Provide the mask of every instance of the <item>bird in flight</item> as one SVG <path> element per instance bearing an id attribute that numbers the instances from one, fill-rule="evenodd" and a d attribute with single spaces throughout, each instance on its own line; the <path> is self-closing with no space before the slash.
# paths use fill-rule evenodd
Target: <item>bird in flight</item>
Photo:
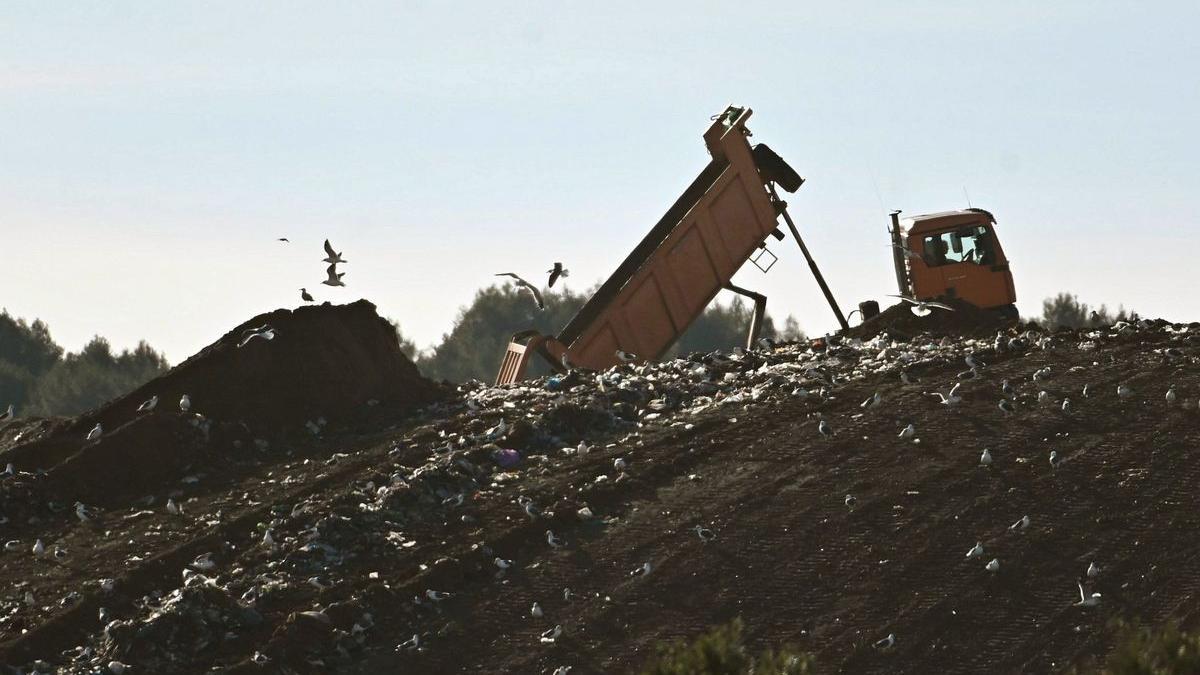
<path id="1" fill-rule="evenodd" d="M 530 293 L 534 299 L 539 310 L 545 310 L 545 305 L 543 297 L 538 289 L 518 275 L 510 272 L 496 274 L 495 276 L 508 276 L 515 280 L 518 287 Z"/>
<path id="2" fill-rule="evenodd" d="M 327 238 L 324 242 L 324 249 L 328 256 L 322 261 L 333 264 L 340 263 L 344 263 L 348 262 L 342 258 L 342 254 L 335 251 L 331 245 L 329 240 Z"/>
<path id="3" fill-rule="evenodd" d="M 327 279 L 321 282 L 322 284 L 332 286 L 339 286 L 343 287 L 346 285 L 341 280 L 345 273 L 338 273 L 336 270 L 336 263 L 331 263 L 327 269 Z"/>
<path id="4" fill-rule="evenodd" d="M 569 277 L 569 270 L 565 269 L 561 262 L 555 262 L 553 267 L 546 272 L 549 274 L 548 287 L 552 288 L 557 280 L 561 277 Z"/>
<path id="5" fill-rule="evenodd" d="M 894 244 L 890 244 L 890 246 L 904 253 L 905 256 L 912 259 L 924 261 L 923 257 L 920 253 L 900 245 Z"/>
<path id="6" fill-rule="evenodd" d="M 301 288 L 301 297 L 304 302 L 313 302 L 314 300 L 313 296 L 304 288 Z"/>
<path id="7" fill-rule="evenodd" d="M 931 301 L 923 301 L 903 295 L 889 295 L 889 297 L 895 297 L 901 299 L 914 306 L 912 310 L 913 314 L 922 317 L 926 316 L 932 313 L 932 308 L 954 311 L 953 307 L 942 303 Z"/>
<path id="8" fill-rule="evenodd" d="M 289 239 L 285 237 L 280 237 L 282 238 L 278 238 L 278 241 L 283 242 L 289 242 Z"/>
<path id="9" fill-rule="evenodd" d="M 262 338 L 269 341 L 274 339 L 276 335 L 276 330 L 269 325 L 265 325 L 261 327 L 253 329 L 248 329 L 243 332 L 243 338 L 238 345 L 239 348 L 243 347 L 248 343 L 255 338 Z"/>
<path id="10" fill-rule="evenodd" d="M 1082 583 L 1077 582 L 1081 600 L 1073 605 L 1075 606 L 1088 607 L 1093 607 L 1099 604 L 1102 597 L 1100 593 L 1093 593 L 1089 595 L 1085 593 Z"/>

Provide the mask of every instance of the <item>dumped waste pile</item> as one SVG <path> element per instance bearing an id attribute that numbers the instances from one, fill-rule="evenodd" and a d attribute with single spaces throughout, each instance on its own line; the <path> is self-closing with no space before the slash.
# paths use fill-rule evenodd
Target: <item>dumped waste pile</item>
<path id="1" fill-rule="evenodd" d="M 388 407 L 389 391 L 365 385 L 350 397 L 381 416 L 254 444 L 251 432 L 185 435 L 170 442 L 225 459 L 105 500 L 84 499 L 80 482 L 56 484 L 18 460 L 0 485 L 8 510 L 2 571 L 12 582 L 0 596 L 0 661 L 25 672 L 283 673 L 386 672 L 614 673 L 640 668 L 659 641 L 688 637 L 741 615 L 752 649 L 788 644 L 815 654 L 822 672 L 1050 672 L 1108 650 L 1112 617 L 1189 621 L 1200 615 L 1199 514 L 1194 507 L 1200 420 L 1200 326 L 1143 321 L 1084 331 L 1041 332 L 1023 327 L 964 337 L 914 329 L 910 339 L 891 333 L 731 353 L 696 354 L 673 361 L 554 376 L 500 388 L 467 382 L 448 395 L 411 376 L 400 388 L 421 393 Z M 156 392 L 151 385 L 71 426 L 75 432 L 129 411 Z M 318 337 L 269 316 L 279 334 L 244 347 L 269 351 Z M 307 422 L 316 408 L 262 422 L 233 406 L 221 412 L 251 429 Z"/>

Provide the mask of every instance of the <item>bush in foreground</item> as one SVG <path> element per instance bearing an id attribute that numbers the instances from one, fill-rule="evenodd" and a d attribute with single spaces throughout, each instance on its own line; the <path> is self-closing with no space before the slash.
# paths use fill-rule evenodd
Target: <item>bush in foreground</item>
<path id="1" fill-rule="evenodd" d="M 659 647 L 659 655 L 642 671 L 642 675 L 752 675 L 809 675 L 814 672 L 814 659 L 810 654 L 795 652 L 785 648 L 779 652 L 767 651 L 757 656 L 748 653 L 743 642 L 743 626 L 740 619 L 718 627 L 689 643 L 677 642 Z"/>
<path id="2" fill-rule="evenodd" d="M 1156 629 L 1135 626 L 1121 622 L 1116 624 L 1118 642 L 1101 667 L 1075 670 L 1076 674 L 1089 673 L 1100 675 L 1187 675 L 1200 673 L 1200 635 L 1182 631 L 1177 624 L 1171 623 Z"/>

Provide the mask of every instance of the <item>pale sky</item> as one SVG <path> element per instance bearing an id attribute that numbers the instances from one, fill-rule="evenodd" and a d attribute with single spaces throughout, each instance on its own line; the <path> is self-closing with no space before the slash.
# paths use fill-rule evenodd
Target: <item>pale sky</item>
<path id="1" fill-rule="evenodd" d="M 708 161 L 701 136 L 711 116 L 732 102 L 755 109 L 750 128 L 809 180 L 788 203 L 843 309 L 895 292 L 884 212 L 895 207 L 914 214 L 965 207 L 967 200 L 996 214 L 1024 315 L 1038 314 L 1042 298 L 1060 291 L 1177 320 L 1200 320 L 1193 254 L 1200 246 L 1196 195 L 1200 180 L 1200 3 L 1190 2 L 559 2 L 8 2 L 0 16 L 0 249 L 5 265 L 0 304 L 16 316 L 46 320 L 56 340 L 73 351 L 96 333 L 125 348 L 143 337 L 177 363 L 253 314 L 299 303 L 299 287 L 336 302 L 369 298 L 424 348 L 435 342 L 493 272 L 514 270 L 535 279 L 557 259 L 572 269 L 571 286 L 583 288 L 606 277 Z M 767 276 L 748 265 L 734 282 L 767 294 L 772 315 L 795 314 L 810 334 L 836 325 L 793 242 L 769 241 L 780 262 Z M 323 287 L 322 240 L 328 235 L 345 254 L 346 290 Z"/>

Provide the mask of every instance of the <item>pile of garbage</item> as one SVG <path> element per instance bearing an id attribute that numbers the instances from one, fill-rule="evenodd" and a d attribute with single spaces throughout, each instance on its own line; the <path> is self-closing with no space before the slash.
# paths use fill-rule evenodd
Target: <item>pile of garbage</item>
<path id="1" fill-rule="evenodd" d="M 1138 340 L 1157 351 L 1196 346 L 1200 328 L 1156 322 L 1125 323 L 1090 331 L 1049 332 L 1009 327 L 966 338 L 938 337 L 932 329 L 906 340 L 889 333 L 831 338 L 818 345 L 781 345 L 750 351 L 698 353 L 667 362 L 617 366 L 601 372 L 578 370 L 498 388 L 471 381 L 444 397 L 403 361 L 369 367 L 389 376 L 341 386 L 339 397 L 307 399 L 282 387 L 334 386 L 345 377 L 331 356 L 274 385 L 254 382 L 254 376 L 294 362 L 268 352 L 286 348 L 297 327 L 272 314 L 247 323 L 278 325 L 279 336 L 238 347 L 236 330 L 176 370 L 180 373 L 113 404 L 88 419 L 119 419 L 141 397 L 197 392 L 197 406 L 218 394 L 198 386 L 197 359 L 209 358 L 226 378 L 245 377 L 226 390 L 248 407 L 218 403 L 203 412 L 232 427 L 261 425 L 246 410 L 260 410 L 270 425 L 299 423 L 318 416 L 350 416 L 374 397 L 406 405 L 412 416 L 379 457 L 338 443 L 323 461 L 279 461 L 268 475 L 280 492 L 241 495 L 250 510 L 226 531 L 220 548 L 202 552 L 181 571 L 179 587 L 164 592 L 150 587 L 122 597 L 133 608 L 103 622 L 76 651 L 65 655 L 68 672 L 118 671 L 111 664 L 130 664 L 140 672 L 181 673 L 217 658 L 232 672 L 328 672 L 357 662 L 367 652 L 418 654 L 428 649 L 453 649 L 436 641 L 455 632 L 454 624 L 440 608 L 447 587 L 457 596 L 491 583 L 505 583 L 512 553 L 583 522 L 600 532 L 609 522 L 601 507 L 616 490 L 638 479 L 621 458 L 604 460 L 610 468 L 579 470 L 607 448 L 637 448 L 651 438 L 767 411 L 785 402 L 806 401 L 817 418 L 848 384 L 881 378 L 921 378 L 924 370 L 960 363 L 962 381 L 979 376 L 966 357 L 1004 359 L 1062 346 L 1088 351 L 1104 343 Z M 83 476 L 121 458 L 115 450 L 101 462 L 72 457 L 50 472 L 75 476 L 58 484 L 84 493 Z M 211 430 L 189 424 L 189 431 L 147 451 L 202 455 Z M 539 492 L 540 477 L 578 474 L 568 494 Z M 366 347 L 346 360 L 359 375 L 377 349 Z M 416 556 L 412 575 L 389 574 L 389 565 Z M 389 636 L 405 635 L 405 644 L 387 643 L 378 627 L 387 623 Z M 0 488 L 24 486 L 33 478 L 26 475 Z M 363 320 L 384 344 L 377 320 Z M 281 490 L 307 483 L 313 486 L 301 494 Z M 212 523 L 232 523 L 232 513 L 212 517 Z M 290 403 L 258 401 L 272 392 Z M 327 336 L 308 338 L 317 353 Z M 138 453 L 131 461 L 150 462 L 154 457 Z M 53 654 L 40 654 L 48 662 L 63 662 Z M 1014 396 L 1014 405 L 1036 405 Z"/>

